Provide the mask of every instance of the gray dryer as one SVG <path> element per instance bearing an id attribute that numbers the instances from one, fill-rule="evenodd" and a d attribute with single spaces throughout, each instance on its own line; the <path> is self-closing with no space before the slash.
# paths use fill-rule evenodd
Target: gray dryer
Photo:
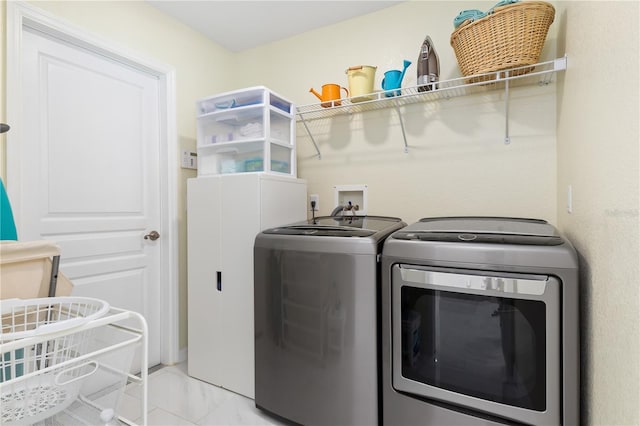
<path id="1" fill-rule="evenodd" d="M 579 392 L 578 261 L 574 248 L 553 226 L 542 220 L 517 218 L 475 217 L 424 218 L 394 233 L 385 242 L 382 265 L 382 358 L 383 412 L 385 425 L 495 425 L 499 424 L 562 425 L 579 425 Z"/>

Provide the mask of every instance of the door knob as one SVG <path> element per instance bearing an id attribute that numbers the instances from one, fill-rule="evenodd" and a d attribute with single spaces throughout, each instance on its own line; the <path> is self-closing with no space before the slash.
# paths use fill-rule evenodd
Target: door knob
<path id="1" fill-rule="evenodd" d="M 157 240 L 160 236 L 160 235 L 157 231 L 153 230 L 148 234 L 144 236 L 144 239 L 149 239 L 153 241 Z"/>

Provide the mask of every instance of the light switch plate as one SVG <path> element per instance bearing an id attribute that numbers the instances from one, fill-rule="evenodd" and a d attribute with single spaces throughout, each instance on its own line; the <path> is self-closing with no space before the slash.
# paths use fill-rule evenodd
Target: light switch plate
<path id="1" fill-rule="evenodd" d="M 182 150 L 181 162 L 181 166 L 182 168 L 193 169 L 197 169 L 197 153 L 192 151 L 184 150 Z"/>

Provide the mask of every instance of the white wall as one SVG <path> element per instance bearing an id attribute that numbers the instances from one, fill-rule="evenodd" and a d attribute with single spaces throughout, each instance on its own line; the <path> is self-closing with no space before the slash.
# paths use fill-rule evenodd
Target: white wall
<path id="1" fill-rule="evenodd" d="M 504 145 L 505 127 L 503 92 L 499 92 L 407 107 L 403 115 L 409 147 L 409 154 L 403 153 L 402 131 L 394 109 L 312 122 L 310 126 L 322 152 L 322 159 L 318 161 L 312 143 L 302 126 L 298 124 L 299 176 L 308 180 L 310 193 L 320 194 L 320 214 L 327 214 L 335 207 L 333 185 L 368 184 L 369 214 L 398 216 L 410 223 L 424 216 L 479 214 L 537 217 L 556 223 L 556 190 L 555 87 L 534 87 L 514 92 L 511 97 L 510 121 L 511 145 Z M 460 76 L 454 53 L 449 41 L 453 28 L 453 19 L 461 10 L 475 8 L 487 11 L 495 2 L 416 1 L 406 3 L 237 54 L 237 86 L 264 84 L 301 105 L 319 102 L 308 90 L 330 82 L 348 86 L 345 70 L 352 65 L 377 65 L 375 88 L 379 90 L 384 71 L 401 68 L 404 58 L 412 61 L 403 82 L 403 86 L 416 86 L 416 60 L 424 37 L 430 34 L 440 58 L 442 80 Z M 555 58 L 555 37 L 552 30 L 541 59 Z"/>
<path id="2" fill-rule="evenodd" d="M 588 2 L 563 2 L 559 18 L 560 29 L 559 44 L 569 53 L 569 66 L 558 86 L 558 220 L 560 228 L 574 244 L 580 255 L 582 346 L 583 413 L 585 424 L 604 425 L 640 425 L 640 222 L 639 209 L 640 179 L 639 42 L 638 20 L 640 9 L 638 2 Z M 570 184 L 573 192 L 573 211 L 570 215 L 566 209 L 566 191 Z"/>

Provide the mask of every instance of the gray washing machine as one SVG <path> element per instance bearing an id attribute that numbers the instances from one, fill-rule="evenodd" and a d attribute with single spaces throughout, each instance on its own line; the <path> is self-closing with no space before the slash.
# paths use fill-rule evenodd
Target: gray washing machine
<path id="1" fill-rule="evenodd" d="M 380 256 L 385 238 L 405 225 L 399 218 L 372 216 L 329 216 L 264 231 L 256 237 L 254 252 L 255 404 L 259 408 L 291 421 L 306 425 L 379 425 L 379 320 Z"/>
<path id="2" fill-rule="evenodd" d="M 486 425 L 509 424 L 545 425 L 579 425 L 579 338 L 578 263 L 575 249 L 553 226 L 542 220 L 513 218 L 477 217 L 453 217 L 449 218 L 425 218 L 396 232 L 386 240 L 382 259 L 382 359 L 383 425 Z"/>

